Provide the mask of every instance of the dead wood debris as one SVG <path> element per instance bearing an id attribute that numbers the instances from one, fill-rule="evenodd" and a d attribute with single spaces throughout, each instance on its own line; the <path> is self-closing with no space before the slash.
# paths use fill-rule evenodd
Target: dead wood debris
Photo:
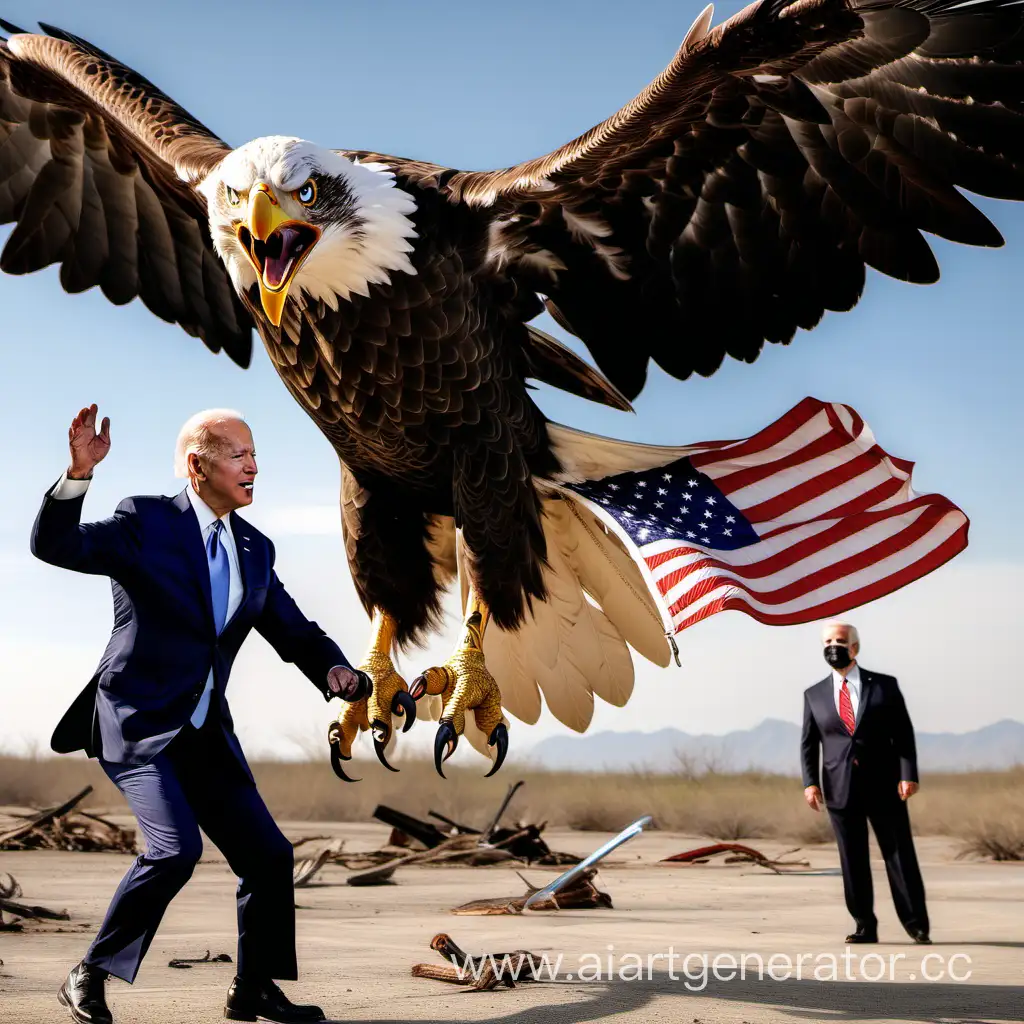
<path id="1" fill-rule="evenodd" d="M 685 865 L 706 864 L 714 857 L 724 855 L 724 863 L 741 864 L 753 863 L 777 873 L 785 873 L 787 869 L 809 867 L 809 861 L 801 860 L 784 859 L 799 851 L 799 847 L 789 850 L 774 859 L 768 857 L 757 849 L 739 843 L 718 843 L 682 852 L 662 859 L 661 863 L 681 864 Z"/>
<path id="2" fill-rule="evenodd" d="M 429 946 L 448 962 L 444 966 L 433 964 L 416 964 L 411 969 L 412 976 L 444 981 L 465 986 L 472 991 L 489 991 L 501 985 L 513 989 L 517 982 L 535 982 L 544 962 L 542 957 L 524 950 L 517 950 L 505 953 L 492 953 L 475 956 L 465 953 L 447 933 L 440 933 L 433 938 Z"/>
<path id="3" fill-rule="evenodd" d="M 21 887 L 12 875 L 0 876 L 0 931 L 19 931 L 23 928 L 21 921 L 5 921 L 4 914 L 24 920 L 40 920 L 67 921 L 71 918 L 67 911 L 54 911 L 42 906 L 23 904 L 15 901 L 23 895 Z"/>
<path id="4" fill-rule="evenodd" d="M 211 957 L 211 951 L 207 949 L 205 953 L 202 957 L 196 958 L 173 958 L 168 963 L 168 968 L 185 969 L 191 969 L 194 965 L 225 963 L 232 963 L 232 957 L 226 953 L 220 953 Z"/>
<path id="5" fill-rule="evenodd" d="M 79 793 L 59 806 L 27 815 L 18 815 L 26 820 L 0 834 L 0 851 L 44 850 L 48 849 L 81 852 L 113 852 L 135 854 L 135 830 L 122 828 L 99 816 L 75 809 L 93 790 L 89 785 Z"/>
<path id="6" fill-rule="evenodd" d="M 486 866 L 502 863 L 521 863 L 545 866 L 567 866 L 579 863 L 580 857 L 550 850 L 541 834 L 546 824 L 519 824 L 514 827 L 499 827 L 499 822 L 514 794 L 523 783 L 519 781 L 511 786 L 489 825 L 481 831 L 431 810 L 429 815 L 449 826 L 447 833 L 432 823 L 412 816 L 385 805 L 379 805 L 374 812 L 375 818 L 393 827 L 388 842 L 381 850 L 364 852 L 345 852 L 343 841 L 337 841 L 304 858 L 296 858 L 294 883 L 298 888 L 311 884 L 325 864 L 337 864 L 353 872 L 346 880 L 347 884 L 357 886 L 389 884 L 397 868 L 417 864 L 456 864 L 460 866 Z"/>
<path id="7" fill-rule="evenodd" d="M 531 905 L 531 911 L 544 911 L 568 909 L 582 909 L 613 908 L 610 894 L 598 889 L 593 882 L 598 869 L 590 868 L 566 886 L 550 896 Z M 520 873 L 520 877 L 527 886 L 527 892 L 520 897 L 503 897 L 475 900 L 452 909 L 452 913 L 460 915 L 492 915 L 521 914 L 527 899 L 541 888 L 530 884 Z"/>

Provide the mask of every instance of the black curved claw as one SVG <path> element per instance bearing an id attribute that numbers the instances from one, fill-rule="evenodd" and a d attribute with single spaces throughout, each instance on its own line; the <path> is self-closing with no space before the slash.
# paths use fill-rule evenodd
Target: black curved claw
<path id="1" fill-rule="evenodd" d="M 404 715 L 404 723 L 402 729 L 403 733 L 408 731 L 416 721 L 416 705 L 414 700 L 409 692 L 404 690 L 399 690 L 394 696 L 391 707 L 392 714 L 398 714 L 400 713 Z"/>
<path id="2" fill-rule="evenodd" d="M 494 763 L 492 767 L 485 777 L 489 777 L 495 774 L 499 770 L 503 763 L 507 754 L 508 748 L 508 734 L 506 725 L 502 722 L 495 727 L 488 739 L 488 746 L 496 746 L 497 751 Z"/>
<path id="3" fill-rule="evenodd" d="M 374 734 L 373 743 L 375 752 L 378 759 L 383 766 L 390 771 L 397 773 L 399 770 L 390 765 L 386 758 L 385 753 L 386 741 L 377 738 L 377 727 L 383 724 L 375 721 L 374 726 Z"/>
<path id="4" fill-rule="evenodd" d="M 409 688 L 409 692 L 415 702 L 427 694 L 427 681 L 424 674 L 420 674 L 413 681 Z"/>
<path id="5" fill-rule="evenodd" d="M 341 755 L 340 744 L 341 740 L 339 722 L 332 722 L 328 730 L 328 738 L 330 749 L 330 761 L 332 769 L 338 778 L 346 782 L 357 782 L 362 780 L 347 776 L 344 770 L 343 761 L 351 759 Z"/>
<path id="6" fill-rule="evenodd" d="M 458 742 L 458 738 L 451 721 L 442 721 L 439 726 L 435 737 L 434 750 L 434 761 L 436 770 L 441 777 L 445 778 L 442 768 L 442 763 L 450 757 L 455 750 Z"/>

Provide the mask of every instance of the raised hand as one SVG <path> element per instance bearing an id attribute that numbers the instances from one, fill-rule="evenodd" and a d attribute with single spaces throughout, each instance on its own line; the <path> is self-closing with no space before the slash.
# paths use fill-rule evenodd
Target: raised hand
<path id="1" fill-rule="evenodd" d="M 93 404 L 89 407 L 83 408 L 74 419 L 69 429 L 69 444 L 71 459 L 68 475 L 70 479 L 84 479 L 90 477 L 95 466 L 105 458 L 110 449 L 109 417 L 103 417 L 100 432 L 96 432 L 97 405 Z"/>

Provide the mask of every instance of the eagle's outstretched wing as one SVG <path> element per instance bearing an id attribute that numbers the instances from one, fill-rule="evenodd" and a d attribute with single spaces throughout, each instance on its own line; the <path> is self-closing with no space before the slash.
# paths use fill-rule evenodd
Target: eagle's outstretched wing
<path id="1" fill-rule="evenodd" d="M 547 156 L 496 172 L 460 172 L 413 163 L 408 170 L 466 203 L 492 208 L 499 218 L 491 250 L 501 262 L 545 296 L 556 320 L 583 340 L 614 385 L 630 399 L 642 389 L 649 358 L 678 378 L 715 372 L 726 355 L 754 361 L 766 341 L 788 343 L 798 328 L 812 328 L 827 310 L 850 310 L 863 292 L 866 265 L 908 282 L 933 282 L 939 267 L 921 231 L 973 245 L 999 246 L 1001 234 L 957 189 L 1000 198 L 1024 199 L 1024 5 L 1014 0 L 763 0 L 709 32 L 710 8 L 697 20 L 670 66 L 642 94 L 603 123 Z"/>
<path id="2" fill-rule="evenodd" d="M 47 35 L 27 34 L 2 21 L 4 31 L 17 33 L 0 42 L 0 223 L 17 222 L 0 257 L 0 269 L 17 275 L 59 263 L 63 288 L 74 293 L 98 285 L 109 300 L 120 305 L 138 296 L 153 313 L 198 337 L 213 351 L 224 350 L 239 365 L 249 365 L 252 323 L 210 241 L 205 203 L 192 189 L 231 149 L 147 80 L 83 40 L 45 25 Z"/>

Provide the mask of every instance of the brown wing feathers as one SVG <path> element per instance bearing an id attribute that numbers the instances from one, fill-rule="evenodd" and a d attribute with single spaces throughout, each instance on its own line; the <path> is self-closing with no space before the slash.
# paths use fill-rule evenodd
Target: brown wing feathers
<path id="1" fill-rule="evenodd" d="M 726 355 L 753 362 L 766 342 L 789 343 L 797 328 L 812 328 L 827 310 L 849 310 L 861 297 L 867 265 L 905 281 L 934 282 L 939 268 L 922 231 L 974 245 L 1000 245 L 1002 236 L 957 188 L 997 197 L 1024 199 L 1024 5 L 997 0 L 962 5 L 958 0 L 802 1 L 752 6 L 708 34 L 706 21 L 697 25 L 671 66 L 643 94 L 607 121 L 551 155 L 502 171 L 458 174 L 445 179 L 453 196 L 470 203 L 493 204 L 507 217 L 521 214 L 514 228 L 524 252 L 542 244 L 558 268 L 541 287 L 554 318 L 584 341 L 611 382 L 629 399 L 642 389 L 649 358 L 677 377 L 714 373 Z M 589 239 L 573 228 L 572 218 L 582 216 L 603 227 Z M 532 268 L 506 253 L 511 273 L 528 276 Z M 596 248 L 619 251 L 614 264 Z"/>
<path id="2" fill-rule="evenodd" d="M 198 337 L 213 351 L 224 350 L 243 367 L 250 360 L 252 322 L 210 244 L 205 205 L 176 171 L 198 181 L 230 149 L 147 80 L 81 39 L 44 25 L 49 35 L 18 34 L 0 42 L 0 223 L 16 223 L 0 259 L 0 270 L 20 275 L 59 263 L 62 286 L 75 293 L 98 285 L 109 300 L 120 305 L 138 296 L 153 313 Z M 0 28 L 15 33 L 15 26 L 0 21 Z"/>

